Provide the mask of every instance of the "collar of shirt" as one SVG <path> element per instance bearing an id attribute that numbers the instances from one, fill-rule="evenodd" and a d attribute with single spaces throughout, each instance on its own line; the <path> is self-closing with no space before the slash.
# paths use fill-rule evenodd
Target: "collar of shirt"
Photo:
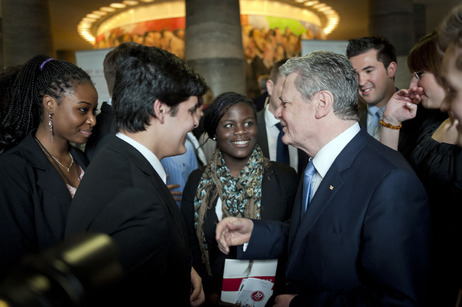
<path id="1" fill-rule="evenodd" d="M 126 135 L 119 132 L 115 135 L 132 146 L 142 154 L 148 161 L 152 166 L 157 173 L 161 178 L 166 185 L 166 174 L 164 169 L 161 163 L 154 153 L 151 151 L 146 147 L 140 143 L 131 138 Z"/>
<path id="2" fill-rule="evenodd" d="M 199 142 L 193 133 L 191 131 L 187 133 L 186 138 L 186 139 L 190 141 L 194 147 L 195 155 L 197 155 L 197 157 L 203 165 L 207 165 L 207 161 L 204 153 L 199 143 Z"/>
<path id="3" fill-rule="evenodd" d="M 274 114 L 269 111 L 269 103 L 265 108 L 265 115 L 264 113 L 265 118 L 265 122 L 267 127 L 273 127 L 279 131 L 277 127 L 275 127 L 276 124 L 280 122 L 280 120 L 275 117 Z"/>
<path id="4" fill-rule="evenodd" d="M 384 107 L 380 109 L 380 108 L 374 105 L 372 106 L 367 105 L 367 112 L 369 116 L 373 116 L 378 112 L 376 111 L 380 110 L 384 111 L 386 106 L 384 106 Z"/>
<path id="5" fill-rule="evenodd" d="M 316 169 L 317 173 L 322 178 L 324 178 L 329 169 L 339 154 L 361 129 L 358 123 L 356 123 L 347 129 L 323 147 L 316 155 L 313 159 L 313 163 Z"/>
<path id="6" fill-rule="evenodd" d="M 112 106 L 112 98 L 110 98 L 105 102 L 109 105 Z"/>

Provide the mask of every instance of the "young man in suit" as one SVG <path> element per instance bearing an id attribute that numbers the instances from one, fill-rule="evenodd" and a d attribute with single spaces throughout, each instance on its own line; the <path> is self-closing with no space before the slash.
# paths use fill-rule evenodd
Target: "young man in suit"
<path id="1" fill-rule="evenodd" d="M 269 158 L 271 160 L 286 163 L 295 169 L 300 177 L 308 161 L 306 153 L 292 146 L 287 146 L 288 161 L 284 161 L 278 157 L 278 136 L 280 132 L 279 128 L 276 126 L 281 122 L 274 115 L 281 102 L 280 99 L 281 90 L 283 85 L 284 79 L 279 73 L 279 69 L 288 59 L 284 59 L 277 62 L 273 65 L 270 73 L 270 77 L 266 84 L 268 95 L 267 96 L 264 109 L 257 112 L 258 133 L 258 143 L 260 146 L 265 157 Z"/>
<path id="2" fill-rule="evenodd" d="M 363 37 L 349 40 L 346 53 L 352 64 L 358 76 L 359 86 L 359 93 L 361 100 L 359 111 L 360 117 L 360 124 L 367 128 L 368 133 L 377 139 L 381 138 L 380 137 L 381 126 L 379 122 L 384 111 L 387 103 L 396 91 L 395 84 L 395 76 L 397 68 L 397 58 L 394 46 L 385 38 L 379 37 Z"/>
<path id="3" fill-rule="evenodd" d="M 380 123 L 387 104 L 397 90 L 395 83 L 395 78 L 397 67 L 397 58 L 394 46 L 384 37 L 373 36 L 354 39 L 350 39 L 347 47 L 346 54 L 353 66 L 358 76 L 360 101 L 359 106 L 359 122 L 361 126 L 365 127 L 370 135 L 380 140 L 382 129 L 382 124 Z M 408 161 L 416 145 L 421 127 L 427 119 L 433 118 L 439 114 L 434 110 L 427 110 L 419 104 L 417 108 L 417 114 L 415 118 L 404 122 L 400 131 L 398 149 Z"/>
<path id="4" fill-rule="evenodd" d="M 424 303 L 428 277 L 430 243 L 428 202 L 424 188 L 409 165 L 399 153 L 378 142 L 359 126 L 357 109 L 358 83 L 355 71 L 345 56 L 321 50 L 304 57 L 290 59 L 280 68 L 285 80 L 281 96 L 282 104 L 275 112 L 284 127 L 284 142 L 302 149 L 312 158 L 308 164 L 305 177 L 299 187 L 290 224 L 231 218 L 224 219 L 217 225 L 216 236 L 221 250 L 226 253 L 231 245 L 238 245 L 248 242 L 247 249 L 239 256 L 244 259 L 275 258 L 282 253 L 288 252 L 288 262 L 286 267 L 287 293 L 276 297 L 276 306 L 367 306 L 418 306 Z"/>
<path id="5" fill-rule="evenodd" d="M 204 301 L 201 280 L 191 265 L 191 258 L 185 226 L 179 209 L 165 184 L 167 176 L 159 161 L 165 157 L 185 153 L 185 135 L 199 124 L 196 109 L 202 107 L 199 98 L 205 93 L 206 87 L 204 80 L 174 55 L 162 49 L 138 45 L 117 69 L 113 94 L 113 110 L 116 126 L 118 131 L 97 154 L 88 168 L 71 205 L 66 228 L 66 237 L 81 232 L 99 232 L 109 234 L 119 246 L 120 260 L 125 272 L 124 279 L 115 291 L 101 299 L 109 306 L 108 300 L 116 305 L 137 306 L 198 306 Z"/>

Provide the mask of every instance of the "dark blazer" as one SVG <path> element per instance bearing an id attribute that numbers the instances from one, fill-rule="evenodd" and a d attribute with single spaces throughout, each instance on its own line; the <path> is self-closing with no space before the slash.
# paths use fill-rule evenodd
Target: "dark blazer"
<path id="1" fill-rule="evenodd" d="M 120 286 L 109 296 L 102 299 L 106 304 L 109 300 L 118 306 L 189 306 L 191 263 L 191 257 L 187 240 L 186 229 L 178 206 L 164 183 L 151 165 L 142 154 L 129 144 L 113 135 L 105 147 L 96 155 L 82 181 L 71 205 L 66 230 L 66 237 L 81 232 L 97 232 L 109 234 L 120 247 L 120 260 L 125 272 L 125 277 Z"/>
<path id="2" fill-rule="evenodd" d="M 64 238 L 65 222 L 70 204 L 72 199 L 70 193 L 58 172 L 49 161 L 34 139 L 36 130 L 32 130 L 19 144 L 0 156 L 0 276 L 12 263 L 25 254 L 34 253 L 58 243 Z M 74 147 L 69 147 L 75 161 L 85 170 L 89 162 L 82 152 Z"/>
<path id="3" fill-rule="evenodd" d="M 85 152 L 89 160 L 91 161 L 99 150 L 105 145 L 110 138 L 110 136 L 116 134 L 116 129 L 115 124 L 113 119 L 112 106 L 106 102 L 102 102 L 101 111 L 97 116 L 96 120 L 96 124 L 92 131 L 92 134 L 88 140 L 85 146 Z"/>
<path id="4" fill-rule="evenodd" d="M 288 262 L 286 273 L 289 293 L 298 293 L 290 305 L 295 306 L 418 306 L 424 303 L 430 263 L 430 239 L 428 202 L 425 190 L 413 171 L 400 154 L 376 141 L 363 128 L 340 153 L 323 179 L 304 216 L 301 215 L 301 183 L 298 191 L 290 226 L 286 224 L 254 221 L 255 225 L 247 250 L 242 257 L 247 259 L 272 258 L 288 248 Z"/>
<path id="5" fill-rule="evenodd" d="M 204 228 L 205 234 L 209 248 L 209 256 L 213 275 L 213 278 L 209 278 L 201 259 L 201 253 L 198 245 L 198 241 L 194 225 L 194 200 L 201 176 L 203 175 L 203 169 L 197 169 L 191 173 L 189 177 L 183 193 L 181 211 L 187 226 L 189 240 L 194 256 L 194 266 L 200 274 L 203 279 L 205 289 L 207 293 L 212 289 L 219 292 L 221 289 L 224 264 L 225 258 L 233 258 L 233 254 L 227 257 L 219 251 L 215 237 L 215 227 L 218 222 L 217 216 L 215 212 L 215 207 L 218 199 L 214 199 L 212 206 L 207 213 L 205 217 Z M 268 169 L 264 171 L 262 182 L 261 217 L 262 220 L 268 220 L 285 221 L 289 219 L 291 215 L 297 188 L 297 176 L 294 169 L 284 164 L 271 161 Z M 279 267 L 283 278 L 284 267 L 283 263 Z"/>
<path id="6" fill-rule="evenodd" d="M 260 146 L 265 157 L 269 158 L 268 138 L 266 129 L 265 112 L 265 108 L 257 113 L 257 120 L 258 132 L 257 141 Z M 298 165 L 297 172 L 299 179 L 304 172 L 304 171 L 308 162 L 309 157 L 303 150 L 297 149 Z"/>

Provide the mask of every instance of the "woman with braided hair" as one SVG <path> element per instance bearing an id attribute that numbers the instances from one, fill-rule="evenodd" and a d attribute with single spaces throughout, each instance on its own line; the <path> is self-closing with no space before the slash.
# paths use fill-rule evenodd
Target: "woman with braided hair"
<path id="1" fill-rule="evenodd" d="M 265 158 L 257 142 L 257 132 L 256 111 L 254 103 L 243 95 L 232 92 L 226 92 L 217 97 L 205 111 L 204 120 L 204 128 L 209 137 L 217 141 L 217 148 L 211 160 L 205 168 L 196 170 L 190 175 L 183 191 L 181 210 L 187 226 L 189 239 L 193 254 L 193 265 L 202 277 L 207 301 L 211 307 L 219 304 L 225 258 L 235 258 L 236 254 L 228 257 L 219 251 L 215 237 L 215 226 L 223 218 L 228 216 L 285 221 L 290 218 L 297 187 L 297 176 L 295 170 L 284 164 L 271 161 Z"/>
<path id="2" fill-rule="evenodd" d="M 89 76 L 83 70 L 71 63 L 40 55 L 34 57 L 24 64 L 15 76 L 6 113 L 0 121 L 0 149 L 0 188 L 0 277 L 11 263 L 24 254 L 34 252 L 63 240 L 67 212 L 73 196 L 88 163 L 83 153 L 69 143 L 83 144 L 87 141 L 95 124 L 95 114 L 98 96 Z"/>

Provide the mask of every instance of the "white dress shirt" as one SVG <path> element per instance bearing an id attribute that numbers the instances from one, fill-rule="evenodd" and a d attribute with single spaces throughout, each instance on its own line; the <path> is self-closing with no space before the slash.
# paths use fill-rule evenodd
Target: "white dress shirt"
<path id="1" fill-rule="evenodd" d="M 324 177 L 339 154 L 354 137 L 360 130 L 359 122 L 355 124 L 343 132 L 323 147 L 321 149 L 316 155 L 313 159 L 313 163 L 315 167 L 316 171 L 313 179 L 312 192 L 312 198 L 314 197 L 315 193 Z"/>
<path id="2" fill-rule="evenodd" d="M 277 155 L 277 141 L 279 133 L 279 129 L 275 126 L 280 122 L 269 110 L 269 105 L 266 105 L 265 108 L 265 114 L 264 112 L 268 144 L 269 158 L 272 161 L 277 161 L 276 157 Z M 298 155 L 297 148 L 289 145 L 288 147 L 289 151 L 290 166 L 297 171 L 298 169 Z"/>

